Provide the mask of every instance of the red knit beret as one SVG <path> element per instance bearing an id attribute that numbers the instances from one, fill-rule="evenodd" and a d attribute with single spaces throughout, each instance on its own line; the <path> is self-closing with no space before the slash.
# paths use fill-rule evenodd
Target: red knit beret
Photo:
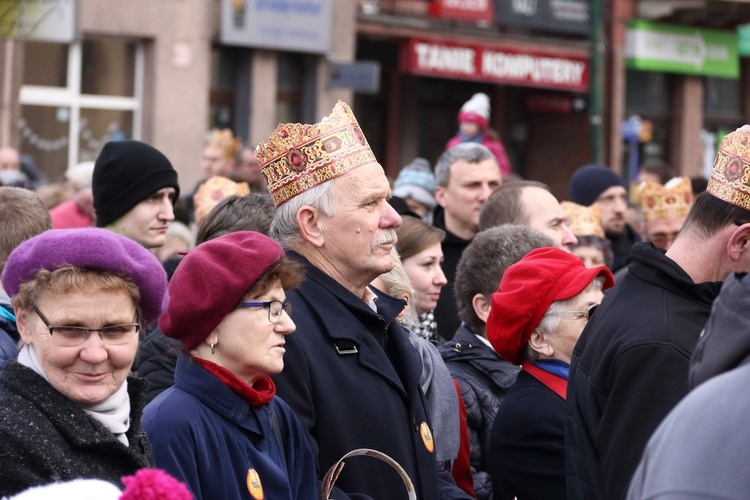
<path id="1" fill-rule="evenodd" d="M 501 357 L 507 361 L 517 365 L 521 364 L 524 358 L 524 352 L 532 333 L 553 302 L 572 298 L 579 294 L 598 276 L 605 277 L 604 290 L 614 285 L 614 277 L 605 265 L 587 269 L 579 258 L 554 246 L 531 250 L 518 262 L 507 269 L 502 278 L 499 289 L 492 297 L 491 311 L 486 324 L 487 338 Z"/>
<path id="2" fill-rule="evenodd" d="M 253 231 L 241 231 L 228 234 L 200 244 L 186 255 L 178 266 L 169 284 L 170 302 L 166 311 L 159 321 L 159 327 L 165 335 L 181 340 L 185 351 L 193 349 L 209 336 L 225 317 L 229 314 L 262 274 L 284 254 L 282 247 L 267 236 Z"/>

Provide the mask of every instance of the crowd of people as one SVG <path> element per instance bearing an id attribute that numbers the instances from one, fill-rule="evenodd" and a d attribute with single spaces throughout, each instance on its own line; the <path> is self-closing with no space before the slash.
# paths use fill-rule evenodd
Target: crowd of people
<path id="1" fill-rule="evenodd" d="M 168 158 L 151 145 L 130 139 L 106 143 L 95 162 L 70 167 L 57 202 L 31 186 L 14 149 L 0 148 L 0 169 L 19 173 L 0 190 L 0 497 L 12 499 L 84 498 L 83 492 L 102 491 L 101 498 L 232 499 L 594 499 L 743 498 L 750 485 L 742 472 L 745 445 L 737 431 L 750 399 L 744 396 L 750 347 L 743 330 L 750 321 L 742 312 L 750 293 L 750 125 L 725 136 L 704 192 L 660 162 L 643 164 L 636 189 L 606 165 L 583 165 L 571 175 L 568 200 L 559 201 L 544 183 L 519 178 L 489 125 L 488 96 L 476 93 L 458 112 L 459 131 L 433 165 L 417 157 L 392 180 L 386 176 L 348 105 L 340 101 L 321 123 L 282 123 L 255 148 L 244 146 L 228 129 L 211 131 L 202 154 L 202 180 L 186 195 Z"/>

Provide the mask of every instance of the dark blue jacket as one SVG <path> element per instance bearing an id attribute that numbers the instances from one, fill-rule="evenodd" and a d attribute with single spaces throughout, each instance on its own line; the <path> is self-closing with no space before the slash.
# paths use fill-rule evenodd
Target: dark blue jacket
<path id="1" fill-rule="evenodd" d="M 429 450 L 420 433 L 423 423 L 430 424 L 426 402 L 419 383 L 422 367 L 420 356 L 408 339 L 408 333 L 394 319 L 404 306 L 404 301 L 378 293 L 377 314 L 365 302 L 302 258 L 308 278 L 298 290 L 288 291 L 287 296 L 294 304 L 292 315 L 298 330 L 286 339 L 285 369 L 274 377 L 279 395 L 292 407 L 307 432 L 317 464 L 319 479 L 344 454 L 356 448 L 372 448 L 389 455 L 403 467 L 415 485 L 419 499 L 470 498 L 458 488 L 447 471 L 439 471 L 434 453 Z M 356 493 L 376 499 L 400 500 L 408 497 L 400 478 L 388 465 L 371 458 L 358 457 L 348 460 L 336 486 L 350 495 Z M 301 259 L 296 253 L 288 252 L 291 257 Z"/>
<path id="2" fill-rule="evenodd" d="M 470 456 L 472 472 L 474 476 L 474 492 L 479 500 L 492 498 L 492 486 L 488 466 L 488 461 L 490 454 L 490 436 L 496 413 L 509 388 L 515 381 L 520 368 L 504 360 L 492 349 L 483 343 L 462 324 L 451 341 L 439 346 L 439 350 L 452 376 L 460 385 L 462 398 L 466 407 L 468 428 L 470 443 Z"/>
<path id="3" fill-rule="evenodd" d="M 304 499 L 315 500 L 319 498 L 312 454 L 300 424 L 286 404 L 276 396 L 267 406 L 253 406 L 244 398 L 233 391 L 185 354 L 180 354 L 175 373 L 175 385 L 158 396 L 144 410 L 143 425 L 151 441 L 157 466 L 187 484 L 196 500 L 245 500 L 251 498 L 247 487 L 250 470 L 256 471 L 265 499 Z M 275 413 L 277 422 L 276 430 L 271 415 Z"/>
<path id="4" fill-rule="evenodd" d="M 566 500 L 564 431 L 565 401 L 558 395 L 523 369 L 497 412 L 491 436 L 492 451 L 490 464 L 495 500 L 510 500 L 515 497 L 526 500 Z"/>

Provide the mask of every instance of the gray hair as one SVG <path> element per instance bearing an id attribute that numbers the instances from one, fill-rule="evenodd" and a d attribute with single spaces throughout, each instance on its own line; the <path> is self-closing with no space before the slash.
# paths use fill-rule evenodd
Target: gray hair
<path id="1" fill-rule="evenodd" d="M 602 276 L 597 276 L 584 290 L 577 295 L 569 299 L 559 300 L 552 303 L 547 311 L 538 324 L 537 328 L 547 335 L 552 334 L 557 331 L 561 320 L 561 316 L 560 312 L 568 310 L 578 296 L 590 290 L 601 290 L 606 279 Z M 538 353 L 532 349 L 529 344 L 527 347 L 527 358 L 532 359 L 539 359 Z"/>
<path id="2" fill-rule="evenodd" d="M 312 188 L 292 198 L 277 208 L 270 230 L 270 235 L 286 248 L 293 248 L 302 243 L 301 233 L 296 219 L 298 211 L 304 206 L 311 206 L 329 217 L 336 215 L 338 209 L 335 198 L 335 191 L 333 187 L 333 179 Z"/>
<path id="3" fill-rule="evenodd" d="M 450 178 L 450 167 L 460 159 L 473 164 L 481 162 L 488 159 L 497 160 L 493 153 L 487 147 L 477 143 L 462 143 L 444 151 L 435 164 L 435 171 L 436 185 L 445 187 L 449 184 Z"/>

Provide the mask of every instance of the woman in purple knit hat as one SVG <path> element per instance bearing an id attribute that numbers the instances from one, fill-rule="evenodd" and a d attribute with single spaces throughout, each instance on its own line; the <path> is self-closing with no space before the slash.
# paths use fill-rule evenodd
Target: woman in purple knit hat
<path id="1" fill-rule="evenodd" d="M 160 317 L 167 287 L 166 275 L 159 261 L 147 250 L 132 240 L 103 229 L 81 229 L 49 230 L 22 243 L 10 254 L 2 275 L 3 288 L 11 297 L 22 345 L 17 359 L 7 363 L 2 374 L 0 398 L 0 496 L 11 495 L 34 486 L 80 478 L 105 480 L 122 488 L 121 477 L 154 465 L 153 456 L 145 433 L 140 424 L 146 382 L 129 377 L 137 347 L 139 329 Z"/>

